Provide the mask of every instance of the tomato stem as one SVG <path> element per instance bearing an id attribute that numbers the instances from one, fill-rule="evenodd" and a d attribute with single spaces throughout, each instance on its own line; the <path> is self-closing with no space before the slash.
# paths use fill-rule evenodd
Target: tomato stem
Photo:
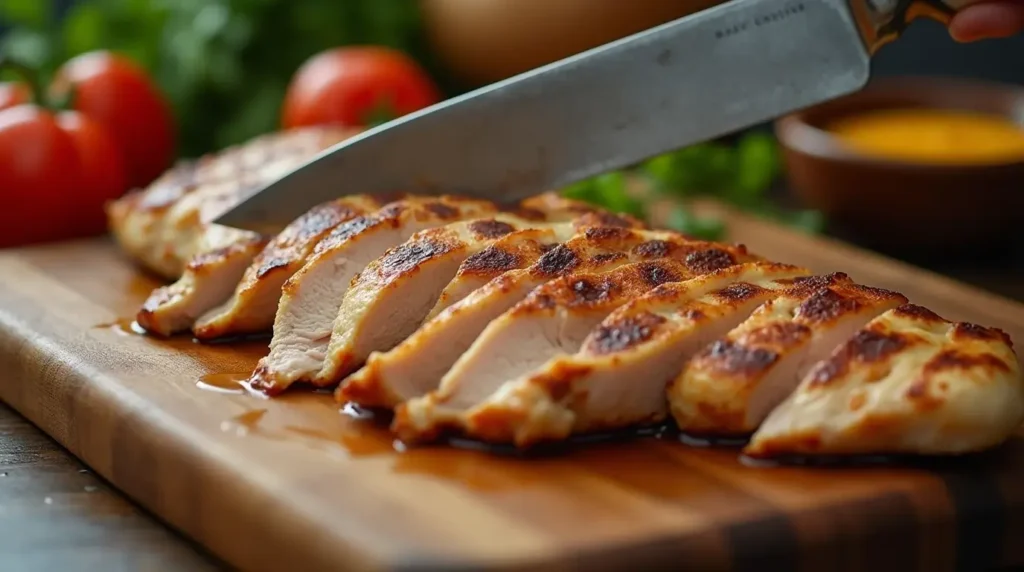
<path id="1" fill-rule="evenodd" d="M 12 71 L 20 77 L 22 82 L 28 86 L 30 93 L 30 97 L 32 101 L 40 101 L 43 97 L 43 93 L 37 71 L 29 67 L 6 55 L 0 54 L 0 71 L 7 69 Z"/>

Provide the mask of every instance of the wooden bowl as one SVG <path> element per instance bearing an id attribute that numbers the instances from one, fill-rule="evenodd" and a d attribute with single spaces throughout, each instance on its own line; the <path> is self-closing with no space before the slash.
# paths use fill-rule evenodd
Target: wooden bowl
<path id="1" fill-rule="evenodd" d="M 806 206 L 824 211 L 834 228 L 869 247 L 892 252 L 961 251 L 1005 245 L 1024 224 L 1024 161 L 989 165 L 922 164 L 863 156 L 845 147 L 821 126 L 843 115 L 883 108 L 931 107 L 996 113 L 1020 122 L 1024 121 L 1024 89 L 1014 86 L 956 79 L 907 77 L 874 81 L 861 92 L 783 117 L 775 123 L 791 189 Z"/>

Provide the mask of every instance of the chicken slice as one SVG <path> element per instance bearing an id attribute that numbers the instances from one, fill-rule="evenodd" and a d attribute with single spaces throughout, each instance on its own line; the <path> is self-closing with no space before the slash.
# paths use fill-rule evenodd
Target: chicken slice
<path id="1" fill-rule="evenodd" d="M 989 449 L 1008 439 L 1024 422 L 1024 380 L 1011 342 L 1006 333 L 969 323 L 952 323 L 919 306 L 908 304 L 882 314 L 834 350 L 827 359 L 817 364 L 803 379 L 796 391 L 770 413 L 743 452 L 749 456 L 765 458 L 785 455 L 910 454 L 959 454 Z"/>
<path id="2" fill-rule="evenodd" d="M 257 138 L 246 144 L 204 158 L 190 166 L 180 165 L 144 191 L 134 193 L 111 204 L 108 209 L 112 230 L 122 247 L 148 267 L 178 282 L 156 289 L 145 301 L 136 318 L 139 324 L 150 332 L 166 336 L 189 328 L 199 315 L 227 299 L 247 267 L 268 242 L 264 234 L 224 227 L 210 223 L 225 207 L 238 201 L 252 188 L 263 184 L 299 164 L 318 151 L 356 132 L 313 128 Z"/>
<path id="3" fill-rule="evenodd" d="M 500 214 L 492 218 L 467 221 L 421 232 L 372 263 L 354 280 L 339 309 L 323 368 L 313 381 L 316 386 L 333 386 L 363 365 L 371 351 L 388 351 L 416 330 L 434 305 L 445 286 L 450 282 L 466 258 L 486 248 L 502 237 L 519 230 L 562 226 L 566 232 L 592 222 L 586 217 L 580 217 L 576 211 L 557 209 L 548 213 L 548 223 L 527 220 L 513 214 Z"/>
<path id="4" fill-rule="evenodd" d="M 251 189 L 296 166 L 321 150 L 355 134 L 358 130 L 327 127 L 309 127 L 261 136 L 240 145 L 175 165 L 146 188 L 133 191 L 107 205 L 108 221 L 112 234 L 122 250 L 148 269 L 170 280 L 178 279 L 197 255 L 226 247 L 223 228 L 211 230 L 215 236 L 206 236 L 212 220 L 225 205 L 237 202 Z M 240 232 L 235 235 L 244 241 L 254 235 Z"/>
<path id="5" fill-rule="evenodd" d="M 270 394 L 278 393 L 297 381 L 310 381 L 322 368 L 335 317 L 354 276 L 389 249 L 404 242 L 417 232 L 461 220 L 477 218 L 498 212 L 498 207 L 492 202 L 445 196 L 435 197 L 411 197 L 385 206 L 373 214 L 357 217 L 337 226 L 317 244 L 301 268 L 285 281 L 274 319 L 273 332 L 268 355 L 261 359 L 249 381 L 252 387 Z"/>
<path id="6" fill-rule="evenodd" d="M 687 432 L 720 436 L 747 436 L 756 429 L 772 409 L 785 399 L 814 364 L 825 357 L 840 343 L 877 316 L 908 301 L 902 294 L 854 283 L 845 273 L 794 279 L 793 286 L 757 308 L 747 320 L 700 351 L 669 386 L 668 397 L 672 413 L 680 429 Z"/>
<path id="7" fill-rule="evenodd" d="M 334 200 L 315 207 L 298 218 L 268 244 L 245 271 L 230 300 L 200 317 L 193 327 L 194 336 L 201 340 L 267 332 L 272 329 L 283 285 L 303 264 L 318 243 L 336 227 L 349 220 L 375 212 L 384 206 L 385 198 L 358 195 Z"/>
<path id="8" fill-rule="evenodd" d="M 411 399 L 397 407 L 393 428 L 402 439 L 412 442 L 435 438 L 444 429 L 453 428 L 485 441 L 506 442 L 514 439 L 504 430 L 512 424 L 503 422 L 485 424 L 494 417 L 476 415 L 491 403 L 501 401 L 507 389 L 554 357 L 577 352 L 589 332 L 616 308 L 664 283 L 682 281 L 751 259 L 742 248 L 711 245 L 704 250 L 677 249 L 675 256 L 625 265 L 606 273 L 573 273 L 537 287 L 523 300 L 491 322 L 444 376 L 438 389 L 422 397 Z"/>
<path id="9" fill-rule="evenodd" d="M 199 245 L 200 253 L 192 258 L 181 277 L 173 283 L 156 288 L 147 298 L 136 315 L 136 322 L 149 333 L 165 336 L 169 336 L 188 329 L 200 314 L 219 303 L 229 296 L 233 288 L 255 256 L 263 249 L 268 241 L 261 235 L 218 225 L 210 225 L 203 233 Z"/>
<path id="10" fill-rule="evenodd" d="M 775 297 L 796 278 L 810 273 L 802 268 L 768 262 L 752 262 L 733 266 L 681 282 L 665 283 L 615 310 L 587 335 L 578 353 L 555 356 L 533 372 L 505 385 L 481 405 L 476 406 L 466 422 L 471 431 L 483 426 L 493 437 L 500 435 L 523 448 L 540 442 L 562 440 L 574 435 L 660 422 L 667 416 L 666 387 L 693 354 L 746 319 L 758 305 Z"/>
<path id="11" fill-rule="evenodd" d="M 671 253 L 707 252 L 710 244 L 690 240 L 677 233 L 670 232 L 598 226 L 586 229 L 566 242 L 551 249 L 529 268 L 506 272 L 425 321 L 421 327 L 390 351 L 371 353 L 364 367 L 343 381 L 337 395 L 339 401 L 350 401 L 367 407 L 393 407 L 402 402 L 436 389 L 442 377 L 469 347 L 490 322 L 519 302 L 540 285 L 573 272 L 607 272 L 626 264 L 667 256 Z"/>
<path id="12" fill-rule="evenodd" d="M 529 229 L 514 232 L 496 241 L 489 246 L 465 259 L 453 279 L 445 286 L 433 307 L 423 321 L 428 322 L 449 307 L 459 302 L 495 278 L 510 271 L 526 267 L 534 263 L 550 250 L 571 237 L 565 235 L 566 231 L 575 231 L 571 225 L 560 225 L 553 228 Z"/>

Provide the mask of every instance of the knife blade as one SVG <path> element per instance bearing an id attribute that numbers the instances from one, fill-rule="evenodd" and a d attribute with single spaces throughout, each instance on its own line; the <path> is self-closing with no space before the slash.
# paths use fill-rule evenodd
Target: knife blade
<path id="1" fill-rule="evenodd" d="M 612 170 L 624 168 L 654 156 L 726 134 L 859 89 L 869 80 L 872 45 L 864 32 L 881 29 L 879 0 L 734 0 L 462 95 L 371 129 L 326 150 L 251 195 L 216 218 L 215 223 L 253 230 L 287 223 L 319 203 L 349 194 L 375 194 L 399 191 L 417 194 L 448 193 L 511 202 Z M 897 1 L 883 10 L 891 15 Z"/>

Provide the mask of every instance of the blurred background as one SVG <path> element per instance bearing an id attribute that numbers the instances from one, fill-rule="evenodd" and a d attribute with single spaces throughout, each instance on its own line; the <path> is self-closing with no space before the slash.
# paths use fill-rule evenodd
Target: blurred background
<path id="1" fill-rule="evenodd" d="M 132 59 L 148 74 L 168 101 L 174 117 L 176 158 L 196 157 L 282 127 L 282 107 L 287 89 L 301 65 L 315 55 L 340 46 L 373 45 L 392 47 L 411 57 L 437 86 L 441 97 L 448 97 L 715 4 L 716 0 L 327 0 L 0 0 L 0 54 L 38 73 L 41 86 L 73 55 L 108 49 Z M 953 256 L 949 240 L 915 241 L 890 228 L 900 223 L 855 215 L 859 189 L 821 190 L 821 177 L 790 175 L 836 167 L 818 166 L 788 152 L 771 125 L 764 126 L 653 159 L 626 173 L 612 173 L 574 186 L 564 192 L 620 210 L 649 215 L 657 204 L 657 219 L 674 228 L 708 238 L 723 238 L 728 232 L 724 220 L 692 206 L 707 197 L 809 233 L 826 232 L 948 273 L 984 265 L 1004 273 L 1020 268 L 1016 232 L 1006 233 L 1022 220 L 1008 218 L 983 241 L 960 245 L 967 254 Z M 985 41 L 970 45 L 957 45 L 939 23 L 916 22 L 902 40 L 885 47 L 875 60 L 876 81 L 908 76 L 957 77 L 970 82 L 992 82 L 1012 94 L 1024 80 L 1024 38 Z M 1021 182 L 1020 158 L 983 167 L 1002 171 L 987 180 L 971 171 L 943 196 L 963 197 L 963 185 L 1010 186 L 988 211 L 980 210 L 961 223 L 969 227 L 985 227 L 993 210 L 1008 211 Z M 952 198 L 926 205 L 936 218 L 922 221 L 913 233 L 963 210 L 962 199 Z M 962 101 L 950 101 L 948 106 L 992 109 L 998 97 L 967 89 Z M 888 188 L 896 175 L 873 171 L 872 178 L 857 179 L 862 188 Z M 856 166 L 827 176 L 856 180 Z M 903 179 L 905 187 L 932 185 L 927 180 Z M 987 287 L 1022 297 L 1000 284 L 985 283 Z M 9 71 L 0 71 L 0 81 L 19 77 Z M 939 180 L 953 180 L 938 168 Z M 940 228 L 939 237 L 954 234 Z M 631 182 L 642 179 L 641 191 Z M 842 192 L 853 198 L 837 200 Z"/>

